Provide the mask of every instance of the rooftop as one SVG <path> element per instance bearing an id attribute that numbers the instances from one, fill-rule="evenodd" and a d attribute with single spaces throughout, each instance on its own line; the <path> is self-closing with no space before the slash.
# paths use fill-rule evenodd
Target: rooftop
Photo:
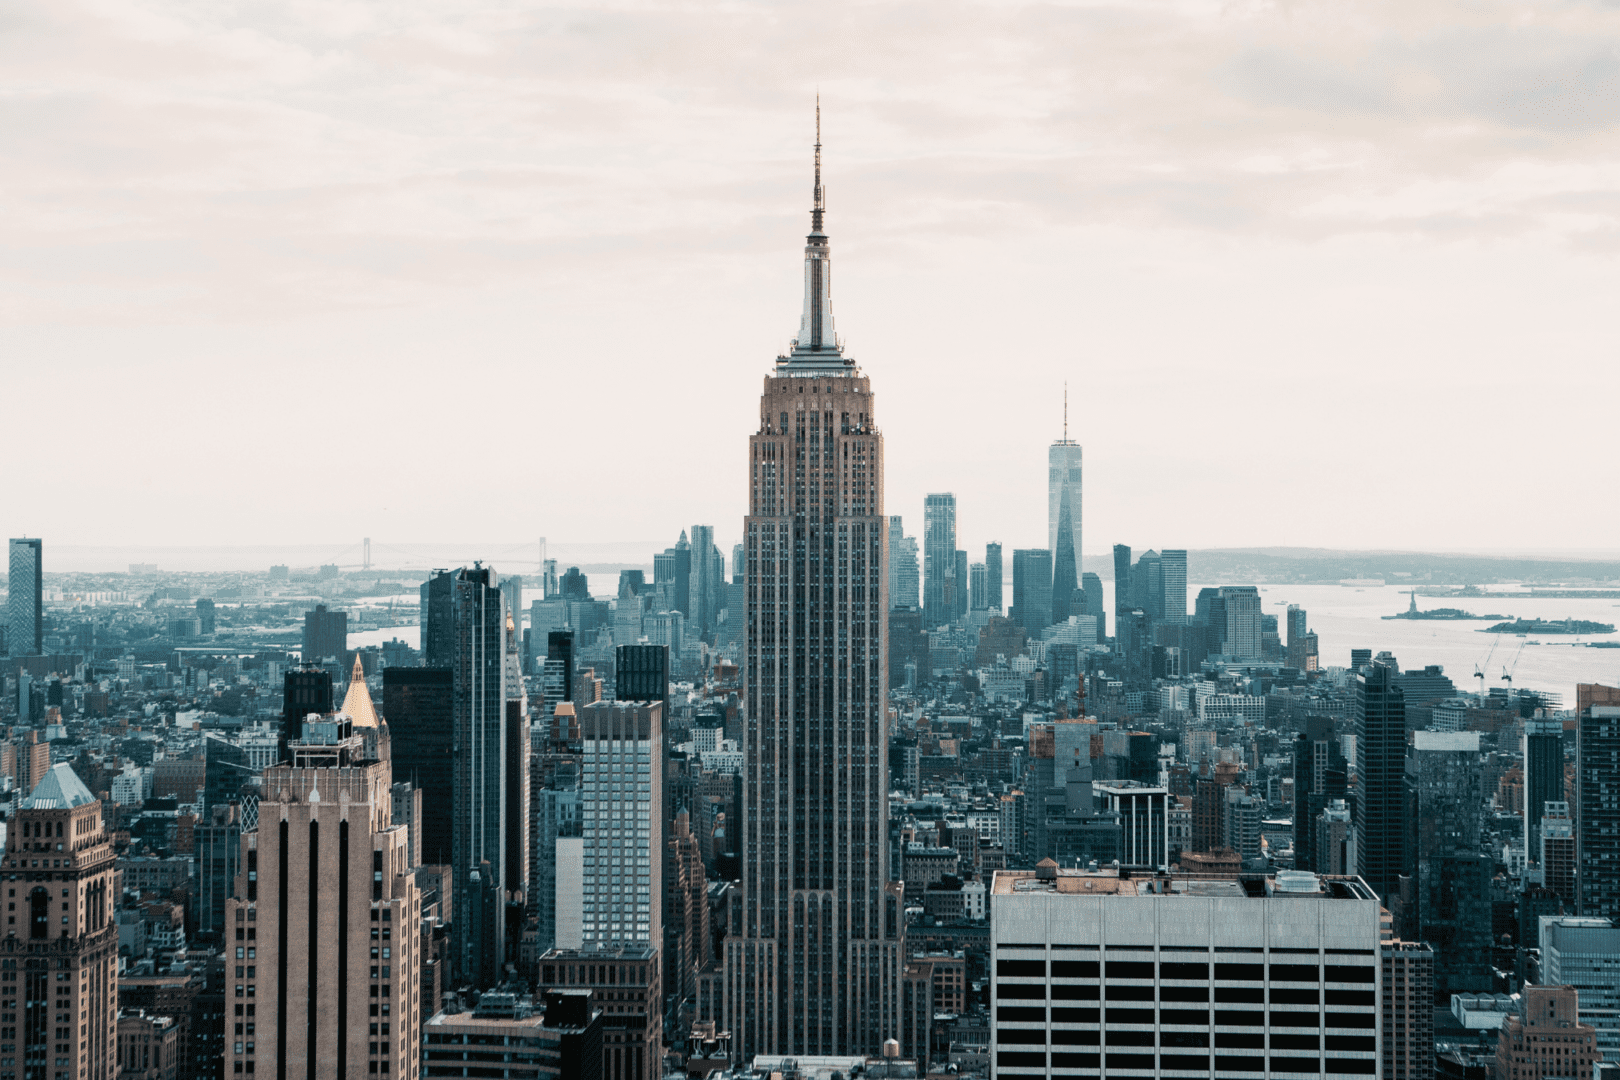
<path id="1" fill-rule="evenodd" d="M 51 768 L 40 781 L 22 808 L 36 810 L 69 809 L 98 801 L 67 763 L 59 763 Z"/>
<path id="2" fill-rule="evenodd" d="M 1129 871 L 1046 868 L 1041 870 L 996 871 L 991 892 L 999 896 L 1033 893 L 1143 897 L 1162 896 L 1349 899 L 1372 900 L 1377 897 L 1359 877 L 1327 877 L 1301 871 L 1282 871 L 1274 875 L 1243 875 L 1239 878 L 1136 874 Z"/>

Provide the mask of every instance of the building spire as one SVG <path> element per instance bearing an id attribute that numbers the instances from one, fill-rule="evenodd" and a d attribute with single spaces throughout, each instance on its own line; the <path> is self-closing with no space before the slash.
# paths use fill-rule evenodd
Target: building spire
<path id="1" fill-rule="evenodd" d="M 825 206 L 823 189 L 821 181 L 821 126 L 819 96 L 819 91 L 816 96 L 816 139 L 814 147 L 814 178 L 812 220 L 812 233 L 819 234 L 823 232 Z"/>
<path id="2" fill-rule="evenodd" d="M 821 136 L 819 92 L 816 97 L 816 140 L 814 146 L 814 177 L 812 217 L 812 231 L 806 239 L 805 258 L 805 296 L 799 336 L 794 343 L 794 355 L 800 357 L 811 354 L 821 357 L 837 357 L 840 352 L 835 333 L 831 307 L 830 249 L 824 229 L 825 195 L 821 180 Z"/>
<path id="3" fill-rule="evenodd" d="M 1066 445 L 1068 441 L 1067 426 L 1068 422 L 1067 411 L 1067 383 L 1065 379 L 1064 386 L 1063 413 L 1063 440 Z"/>

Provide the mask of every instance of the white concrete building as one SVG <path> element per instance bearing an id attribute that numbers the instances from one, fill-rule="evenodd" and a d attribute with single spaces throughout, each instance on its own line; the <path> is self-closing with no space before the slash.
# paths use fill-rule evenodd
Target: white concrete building
<path id="1" fill-rule="evenodd" d="M 1049 868 L 996 873 L 990 894 L 992 993 L 991 1054 L 996 1077 L 1235 1076 L 1376 1076 L 1380 1059 L 1380 904 L 1359 877 L 1323 878 L 1301 871 L 1243 880 L 1195 880 Z"/>

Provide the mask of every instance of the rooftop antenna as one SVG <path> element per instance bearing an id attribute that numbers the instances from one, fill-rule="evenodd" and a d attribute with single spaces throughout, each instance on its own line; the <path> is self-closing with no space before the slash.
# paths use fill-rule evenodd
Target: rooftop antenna
<path id="1" fill-rule="evenodd" d="M 1063 400 L 1064 404 L 1063 419 L 1063 440 L 1066 445 L 1068 443 L 1067 428 L 1067 383 L 1065 379 L 1064 386 L 1064 396 Z"/>

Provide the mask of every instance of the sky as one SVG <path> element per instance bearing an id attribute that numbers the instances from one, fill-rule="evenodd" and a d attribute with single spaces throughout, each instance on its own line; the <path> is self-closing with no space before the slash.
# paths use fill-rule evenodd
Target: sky
<path id="1" fill-rule="evenodd" d="M 667 543 L 691 523 L 713 523 L 724 548 L 741 534 L 746 452 L 762 378 L 798 328 L 816 94 L 820 93 L 838 333 L 873 382 L 886 443 L 886 507 L 919 532 L 925 492 L 957 493 L 960 546 L 1044 547 L 1046 446 L 1067 429 L 1085 448 L 1084 546 L 1495 549 L 1615 550 L 1616 269 L 1620 253 L 1620 6 L 1571 0 L 1221 3 L 1121 2 L 600 3 L 57 0 L 0 10 L 0 324 L 5 534 L 104 547 L 458 542 Z"/>

